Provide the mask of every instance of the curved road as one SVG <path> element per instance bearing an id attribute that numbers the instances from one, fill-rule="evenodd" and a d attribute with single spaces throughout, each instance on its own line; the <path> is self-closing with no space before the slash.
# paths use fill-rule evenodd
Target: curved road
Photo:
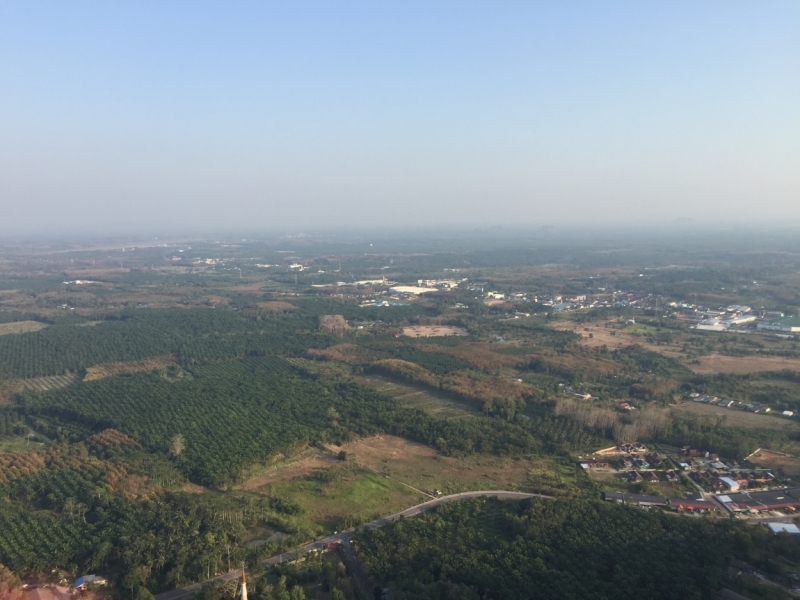
<path id="1" fill-rule="evenodd" d="M 515 500 L 537 497 L 552 498 L 544 495 L 509 491 L 486 491 L 465 492 L 437 498 L 361 526 L 360 529 L 373 529 L 382 527 L 402 517 L 411 517 L 446 503 L 474 498 L 487 497 Z M 322 549 L 329 543 L 342 544 L 346 549 L 346 554 L 351 555 L 352 551 L 346 543 L 354 536 L 356 528 L 352 528 L 299 547 L 292 550 L 269 558 L 260 563 L 265 566 L 269 566 L 293 559 L 299 554 L 304 554 L 312 550 Z M 216 577 L 181 588 L 162 593 L 155 596 L 155 600 L 180 600 L 192 595 L 205 585 L 212 582 L 220 582 L 238 578 L 240 574 L 240 570 L 233 570 Z M 363 586 L 363 576 L 356 575 L 356 579 L 359 586 Z"/>

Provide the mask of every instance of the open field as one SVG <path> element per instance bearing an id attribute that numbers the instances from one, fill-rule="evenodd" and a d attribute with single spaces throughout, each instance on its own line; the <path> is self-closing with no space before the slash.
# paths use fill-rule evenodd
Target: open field
<path id="1" fill-rule="evenodd" d="M 17 436 L 12 437 L 0 437 L 0 454 L 9 454 L 19 452 L 28 452 L 43 449 L 47 447 L 46 443 L 29 440 L 27 437 Z"/>
<path id="2" fill-rule="evenodd" d="M 686 412 L 704 416 L 721 417 L 725 418 L 724 424 L 728 426 L 747 427 L 778 430 L 788 432 L 800 431 L 800 424 L 793 420 L 767 414 L 753 413 L 696 402 L 686 401 L 672 409 L 678 412 Z"/>
<path id="3" fill-rule="evenodd" d="M 329 469 L 318 476 L 298 477 L 269 487 L 269 494 L 299 507 L 302 519 L 308 526 L 315 527 L 322 531 L 333 531 L 358 522 L 365 522 L 425 501 L 427 498 L 392 479 L 361 469 L 355 465 L 344 465 Z"/>
<path id="4" fill-rule="evenodd" d="M 442 418 L 461 418 L 475 416 L 479 414 L 466 404 L 449 399 L 430 390 L 407 383 L 395 381 L 383 376 L 372 374 L 355 378 L 360 383 L 372 387 L 378 391 L 393 398 L 404 406 L 420 409 L 432 415 Z"/>
<path id="5" fill-rule="evenodd" d="M 767 450 L 760 450 L 749 457 L 749 461 L 757 465 L 772 469 L 788 477 L 800 476 L 800 458 L 785 455 Z"/>
<path id="6" fill-rule="evenodd" d="M 721 355 L 716 353 L 696 359 L 700 364 L 693 364 L 687 363 L 688 367 L 698 374 L 712 374 L 723 373 L 746 374 L 767 371 L 772 371 L 788 369 L 800 372 L 800 359 L 796 359 L 772 356 L 756 356 L 738 357 Z"/>
<path id="7" fill-rule="evenodd" d="M 430 447 L 390 435 L 382 435 L 347 443 L 342 446 L 357 464 L 377 472 L 385 474 L 428 493 L 440 490 L 445 494 L 469 490 L 492 489 L 527 490 L 532 463 L 528 460 L 484 455 L 475 455 L 460 459 L 442 456 Z"/>
<path id="8" fill-rule="evenodd" d="M 0 335 L 11 334 L 15 334 L 38 331 L 48 326 L 46 324 L 36 321 L 17 321 L 19 322 L 1 323 L 0 326 Z"/>
<path id="9" fill-rule="evenodd" d="M 414 338 L 423 337 L 456 336 L 467 336 L 469 335 L 467 330 L 461 327 L 447 326 L 424 326 L 415 326 L 405 327 L 403 330 L 403 335 Z"/>
<path id="10" fill-rule="evenodd" d="M 295 459 L 276 464 L 252 476 L 241 484 L 237 485 L 234 489 L 253 490 L 266 486 L 280 484 L 294 479 L 307 477 L 321 470 L 343 464 L 327 452 L 313 448 L 304 452 Z"/>
<path id="11" fill-rule="evenodd" d="M 744 374 L 787 369 L 800 371 L 800 359 L 774 356 L 726 356 L 716 352 L 690 360 L 682 350 L 682 345 L 678 343 L 666 344 L 650 344 L 641 336 L 655 333 L 655 327 L 639 324 L 632 324 L 620 329 L 617 321 L 597 322 L 582 324 L 566 321 L 554 324 L 555 329 L 573 331 L 582 335 L 581 344 L 594 348 L 605 346 L 609 349 L 613 350 L 637 344 L 649 350 L 678 360 L 694 372 L 700 374 L 716 374 L 723 373 Z M 725 333 L 716 333 L 717 336 L 732 335 Z M 615 328 L 606 326 L 614 324 Z"/>

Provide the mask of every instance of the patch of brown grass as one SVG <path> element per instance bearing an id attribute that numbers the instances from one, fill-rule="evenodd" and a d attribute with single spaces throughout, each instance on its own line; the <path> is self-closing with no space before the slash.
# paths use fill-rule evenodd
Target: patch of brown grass
<path id="1" fill-rule="evenodd" d="M 273 468 L 262 472 L 248 479 L 234 488 L 249 491 L 267 486 L 276 485 L 290 480 L 307 477 L 316 471 L 334 466 L 342 463 L 326 453 L 315 453 L 314 455 L 304 459 L 286 464 L 278 464 Z"/>
<path id="2" fill-rule="evenodd" d="M 46 324 L 36 321 L 17 321 L 19 322 L 4 323 L 0 324 L 0 335 L 11 334 L 15 334 L 38 331 L 48 326 Z"/>
<path id="3" fill-rule="evenodd" d="M 481 342 L 477 343 L 470 343 L 466 342 L 453 347 L 441 346 L 433 344 L 425 346 L 425 350 L 444 354 L 458 358 L 467 362 L 479 368 L 488 369 L 496 369 L 506 367 L 514 367 L 527 360 L 527 357 L 500 354 L 494 351 L 498 345 Z"/>
<path id="4" fill-rule="evenodd" d="M 753 356 L 741 357 L 727 356 L 714 353 L 696 359 L 700 364 L 686 364 L 695 372 L 701 374 L 712 374 L 725 373 L 746 374 L 758 372 L 788 369 L 800 372 L 800 359 L 771 356 Z"/>
<path id="5" fill-rule="evenodd" d="M 257 303 L 258 308 L 274 312 L 284 312 L 297 309 L 297 306 L 286 302 L 280 301 L 269 301 L 265 302 L 261 302 Z"/>
<path id="6" fill-rule="evenodd" d="M 168 366 L 174 363 L 174 357 L 168 355 L 136 361 L 110 363 L 87 368 L 83 381 L 87 382 L 104 378 L 109 376 L 142 372 L 152 372 Z"/>
<path id="7" fill-rule="evenodd" d="M 308 349 L 305 354 L 313 359 L 322 360 L 331 360 L 343 362 L 349 364 L 359 364 L 367 361 L 369 357 L 368 352 L 356 344 L 345 343 L 336 345 L 322 349 Z"/>

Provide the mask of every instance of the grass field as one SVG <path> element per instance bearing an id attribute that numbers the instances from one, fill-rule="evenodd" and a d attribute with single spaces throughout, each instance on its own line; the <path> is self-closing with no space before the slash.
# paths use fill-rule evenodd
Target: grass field
<path id="1" fill-rule="evenodd" d="M 15 436 L 13 437 L 0 437 L 0 454 L 8 454 L 18 452 L 25 452 L 37 450 L 40 450 L 46 447 L 45 443 L 30 440 L 26 437 L 22 436 Z"/>
<path id="2" fill-rule="evenodd" d="M 706 415 L 716 417 L 721 416 L 725 417 L 724 424 L 728 426 L 747 427 L 778 430 L 788 432 L 800 431 L 800 424 L 790 419 L 767 414 L 753 413 L 725 408 L 696 402 L 687 401 L 672 409 L 679 412 L 687 412 L 699 415 Z"/>
<path id="3" fill-rule="evenodd" d="M 544 459 L 509 458 L 490 455 L 474 455 L 459 459 L 440 455 L 430 447 L 390 435 L 384 435 L 363 439 L 345 444 L 342 448 L 349 454 L 356 463 L 379 473 L 385 474 L 430 494 L 438 489 L 446 494 L 469 490 L 491 489 L 528 490 L 531 484 L 529 473 L 540 465 L 544 471 L 553 472 L 558 467 Z"/>
<path id="4" fill-rule="evenodd" d="M 353 465 L 343 465 L 325 470 L 317 476 L 300 477 L 269 487 L 269 493 L 299 507 L 301 512 L 297 519 L 305 523 L 305 527 L 315 529 L 320 533 L 342 529 L 355 523 L 369 521 L 423 502 L 428 499 L 398 482 Z"/>
<path id="5" fill-rule="evenodd" d="M 0 335 L 24 333 L 38 331 L 48 326 L 46 324 L 36 321 L 17 321 L 19 322 L 4 323 L 0 324 Z"/>
<path id="6" fill-rule="evenodd" d="M 473 417 L 479 414 L 467 405 L 450 399 L 433 391 L 402 382 L 398 382 L 382 376 L 373 374 L 366 376 L 361 376 L 356 378 L 359 383 L 370 386 L 383 394 L 390 396 L 402 405 L 423 410 L 427 413 L 440 418 L 456 418 Z"/>

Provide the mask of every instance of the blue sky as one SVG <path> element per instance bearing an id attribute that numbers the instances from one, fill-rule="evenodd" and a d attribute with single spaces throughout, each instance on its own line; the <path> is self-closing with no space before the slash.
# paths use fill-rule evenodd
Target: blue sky
<path id="1" fill-rule="evenodd" d="M 664 222 L 687 216 L 707 222 L 800 221 L 800 2 L 271 2 L 40 2 L 0 2 L 0 231 L 133 231 L 151 229 L 233 229 L 392 226 Z"/>

